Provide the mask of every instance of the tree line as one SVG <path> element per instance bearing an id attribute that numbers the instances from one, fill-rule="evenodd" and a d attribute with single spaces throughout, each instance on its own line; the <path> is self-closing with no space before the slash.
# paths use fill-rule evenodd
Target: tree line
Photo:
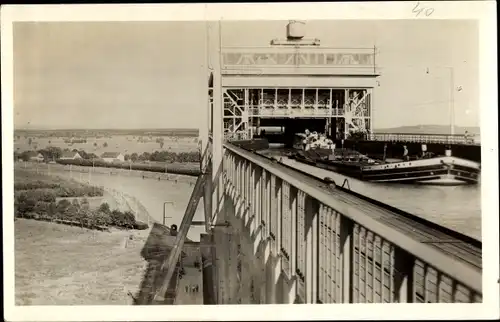
<path id="1" fill-rule="evenodd" d="M 136 153 L 126 154 L 124 155 L 125 161 L 140 162 L 146 161 L 159 162 L 177 163 L 200 162 L 200 157 L 199 152 L 196 151 L 188 152 L 155 151 L 153 153 L 145 152 L 141 154 Z M 86 160 L 100 159 L 100 157 L 94 153 L 90 153 L 83 150 L 75 149 L 71 150 L 67 148 L 63 149 L 56 147 L 48 147 L 46 148 L 37 150 L 36 152 L 42 154 L 46 161 L 55 161 L 61 158 L 64 152 L 78 152 L 81 157 Z M 14 151 L 14 160 L 18 160 L 29 161 L 32 151 L 26 151 L 20 152 Z"/>

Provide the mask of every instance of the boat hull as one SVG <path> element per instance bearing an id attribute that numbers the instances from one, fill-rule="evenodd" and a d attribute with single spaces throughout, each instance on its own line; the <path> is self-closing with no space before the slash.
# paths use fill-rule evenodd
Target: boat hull
<path id="1" fill-rule="evenodd" d="M 478 184 L 480 176 L 480 165 L 475 162 L 454 157 L 441 157 L 391 163 L 368 165 L 358 162 L 352 162 L 332 161 L 321 159 L 315 159 L 309 154 L 296 154 L 294 158 L 298 161 L 365 181 L 381 183 L 395 183 L 414 184 L 437 185 L 459 185 Z"/>
<path id="2" fill-rule="evenodd" d="M 404 183 L 438 185 L 450 185 L 477 184 L 480 176 L 480 165 L 475 162 L 454 157 L 439 157 L 435 158 L 425 159 L 366 166 L 362 167 L 362 176 L 364 180 L 374 182 Z"/>

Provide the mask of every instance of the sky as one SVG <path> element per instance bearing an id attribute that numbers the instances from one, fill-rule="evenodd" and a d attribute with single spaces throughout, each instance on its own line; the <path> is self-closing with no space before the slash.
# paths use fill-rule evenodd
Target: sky
<path id="1" fill-rule="evenodd" d="M 207 72 L 205 42 L 207 35 L 206 22 L 14 22 L 14 128 L 198 128 L 200 122 L 200 109 L 207 106 L 205 100 Z M 375 94 L 374 129 L 410 125 L 433 124 L 449 125 L 450 84 L 452 79 L 456 87 L 462 88 L 454 94 L 455 126 L 479 126 L 479 80 L 478 23 L 470 20 L 394 20 L 326 21 L 306 21 L 306 38 L 319 38 L 324 47 L 377 47 L 379 53 L 375 59 L 381 74 Z M 221 23 L 222 46 L 268 46 L 271 39 L 284 38 L 287 21 L 233 21 Z"/>

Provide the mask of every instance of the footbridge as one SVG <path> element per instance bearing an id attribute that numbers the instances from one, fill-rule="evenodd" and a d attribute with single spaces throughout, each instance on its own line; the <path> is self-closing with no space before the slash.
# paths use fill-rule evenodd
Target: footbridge
<path id="1" fill-rule="evenodd" d="M 173 278 L 179 278 L 176 270 L 189 226 L 202 224 L 206 227 L 200 243 L 203 271 L 204 304 L 315 303 L 470 302 L 482 302 L 482 250 L 481 242 L 353 192 L 347 188 L 259 154 L 251 147 L 233 142 L 240 130 L 246 139 L 251 138 L 256 128 L 251 118 L 280 111 L 280 117 L 298 119 L 303 113 L 330 118 L 327 124 L 342 124 L 342 129 L 361 128 L 371 131 L 373 80 L 377 75 L 370 52 L 356 53 L 339 50 L 322 52 L 317 40 L 303 40 L 295 22 L 289 25 L 288 40 L 274 40 L 269 48 L 258 52 L 221 50 L 219 25 L 210 24 L 209 91 L 204 99 L 203 119 L 207 121 L 200 128 L 202 159 L 200 176 L 175 239 L 173 248 L 161 265 L 161 284 L 156 288 L 153 302 L 166 303 L 169 286 Z M 359 102 L 345 120 L 337 110 L 332 121 L 332 100 L 325 100 L 327 111 L 319 109 L 319 86 L 330 99 L 333 92 L 344 105 L 352 89 L 362 89 L 364 105 L 359 109 Z M 204 222 L 193 222 L 194 210 L 201 199 L 204 206 Z M 262 101 L 268 93 L 276 104 L 267 108 Z M 296 107 L 289 104 L 295 92 L 289 89 L 297 89 Z M 304 106 L 306 99 L 311 98 L 310 111 Z M 279 43 L 286 47 L 281 57 Z M 310 89 L 312 97 L 304 96 Z"/>

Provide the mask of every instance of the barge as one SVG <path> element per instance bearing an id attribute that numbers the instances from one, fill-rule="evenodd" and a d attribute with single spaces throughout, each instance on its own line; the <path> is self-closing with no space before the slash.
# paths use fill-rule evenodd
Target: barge
<path id="1" fill-rule="evenodd" d="M 395 183 L 441 185 L 456 185 L 477 184 L 480 179 L 480 164 L 473 161 L 451 156 L 451 151 L 447 150 L 444 156 L 437 156 L 423 152 L 421 156 L 404 156 L 405 160 L 386 159 L 382 160 L 371 158 L 354 150 L 338 149 L 324 136 L 314 133 L 298 134 L 298 140 L 294 145 L 295 151 L 288 156 L 298 161 L 365 181 L 384 183 Z"/>

